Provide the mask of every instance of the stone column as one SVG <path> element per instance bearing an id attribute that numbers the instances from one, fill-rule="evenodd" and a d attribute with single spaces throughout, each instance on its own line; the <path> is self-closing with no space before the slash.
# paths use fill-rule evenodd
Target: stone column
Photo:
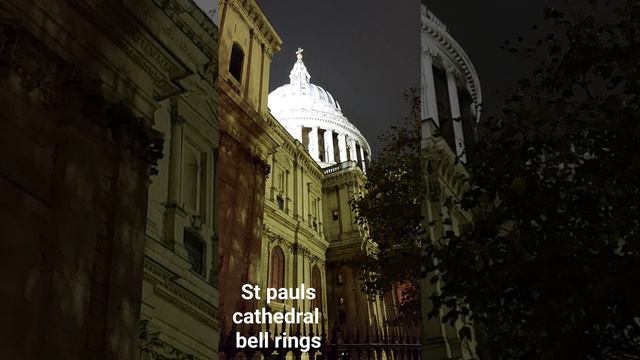
<path id="1" fill-rule="evenodd" d="M 346 135 L 344 134 L 338 134 L 338 141 L 340 162 L 345 162 L 347 159 L 347 154 Z"/>
<path id="2" fill-rule="evenodd" d="M 184 119 L 181 117 L 176 115 L 171 118 L 171 137 L 170 160 L 169 187 L 169 195 L 168 204 L 178 204 L 180 200 L 182 173 L 183 151 L 183 129 Z"/>
<path id="3" fill-rule="evenodd" d="M 319 161 L 319 156 L 318 135 L 318 126 L 313 126 L 309 134 L 309 152 L 311 156 L 315 161 Z"/>
<path id="4" fill-rule="evenodd" d="M 349 139 L 350 146 L 351 146 L 350 150 L 351 156 L 351 160 L 358 162 L 357 161 L 357 154 L 356 143 L 355 139 Z"/>
<path id="5" fill-rule="evenodd" d="M 433 52 L 428 49 L 423 52 L 422 61 L 422 85 L 421 83 L 422 91 L 421 114 L 423 120 L 432 118 L 436 125 L 439 125 L 438 111 L 437 106 L 437 100 L 433 70 L 433 58 L 432 60 Z"/>
<path id="6" fill-rule="evenodd" d="M 325 149 L 326 153 L 325 157 L 325 161 L 329 163 L 334 163 L 335 161 L 334 153 L 333 138 L 333 132 L 330 130 L 325 130 L 324 137 Z"/>
<path id="7" fill-rule="evenodd" d="M 466 156 L 464 153 L 464 136 L 461 115 L 458 93 L 455 75 L 455 69 L 449 68 L 447 71 L 447 78 L 449 98 L 450 100 L 451 114 L 453 121 L 453 126 L 455 142 L 455 148 L 456 156 L 460 158 L 461 161 L 466 162 Z"/>
<path id="8" fill-rule="evenodd" d="M 360 149 L 361 163 L 361 167 L 364 173 L 365 170 L 366 172 L 366 166 L 364 150 L 362 145 L 361 144 Z"/>
<path id="9" fill-rule="evenodd" d="M 294 136 L 296 140 L 298 140 L 301 144 L 303 141 L 303 131 L 304 127 L 301 125 L 297 125 L 296 128 L 295 136 Z"/>
<path id="10" fill-rule="evenodd" d="M 179 255 L 186 259 L 187 255 L 183 245 L 183 229 L 187 220 L 185 211 L 183 210 L 182 197 L 182 176 L 183 172 L 184 126 L 185 120 L 179 113 L 179 108 L 177 102 L 173 102 L 171 106 L 176 108 L 175 113 L 171 115 L 171 143 L 170 154 L 168 199 L 165 213 L 164 242 L 167 247 Z"/>

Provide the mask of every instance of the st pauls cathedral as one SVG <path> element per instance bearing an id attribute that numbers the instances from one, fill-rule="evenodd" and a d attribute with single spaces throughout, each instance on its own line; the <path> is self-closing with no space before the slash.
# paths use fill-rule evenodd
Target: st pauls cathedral
<path id="1" fill-rule="evenodd" d="M 375 252 L 376 245 L 367 238 L 366 229 L 356 223 L 350 201 L 363 191 L 367 167 L 371 157 L 371 149 L 365 137 L 343 114 L 339 102 L 326 90 L 311 82 L 311 75 L 303 60 L 304 51 L 301 47 L 293 55 L 289 81 L 269 93 L 269 66 L 272 56 L 279 51 L 282 41 L 254 1 L 230 1 L 221 2 L 219 83 L 221 108 L 220 119 L 221 148 L 220 155 L 220 251 L 222 259 L 220 279 L 221 338 L 232 330 L 249 331 L 233 327 L 231 316 L 235 311 L 249 311 L 267 306 L 263 300 L 249 304 L 240 298 L 240 286 L 246 283 L 257 284 L 262 288 L 295 288 L 303 284 L 315 288 L 318 295 L 314 301 L 289 300 L 269 305 L 274 312 L 294 308 L 305 311 L 318 307 L 323 321 L 316 325 L 307 325 L 300 329 L 263 328 L 259 330 L 311 333 L 329 338 L 338 333 L 362 340 L 395 336 L 418 341 L 418 322 L 410 326 L 390 325 L 398 316 L 398 298 L 392 290 L 383 296 L 369 296 L 362 290 L 361 271 L 353 261 Z"/>
<path id="2" fill-rule="evenodd" d="M 472 359 L 475 355 L 460 343 L 454 326 L 445 326 L 440 319 L 400 319 L 398 292 L 391 287 L 384 295 L 371 296 L 362 291 L 362 273 L 356 261 L 376 253 L 376 244 L 368 240 L 367 229 L 357 224 L 349 201 L 362 194 L 372 153 L 366 138 L 344 115 L 338 100 L 316 83 L 303 59 L 318 55 L 299 50 L 280 54 L 292 62 L 289 79 L 277 79 L 278 87 L 270 93 L 270 64 L 284 43 L 255 0 L 147 0 L 134 2 L 93 0 L 10 0 L 0 3 L 0 139 L 0 246 L 0 335 L 5 359 L 39 359 L 196 360 L 253 357 L 257 352 L 240 354 L 232 345 L 233 335 L 262 331 L 321 336 L 323 358 L 415 359 L 421 357 L 439 359 Z M 423 79 L 423 129 L 449 129 L 447 140 L 422 139 L 434 157 L 429 182 L 453 190 L 450 182 L 465 170 L 454 158 L 473 146 L 473 127 L 479 116 L 480 91 L 476 73 L 467 57 L 440 22 L 423 9 Z M 231 315 L 266 307 L 272 311 L 320 309 L 320 322 L 285 328 L 262 324 L 257 328 L 234 326 Z M 274 302 L 241 299 L 243 283 L 273 288 L 314 287 L 318 296 L 313 300 Z M 283 354 L 266 349 L 262 354 L 270 358 L 301 358 L 298 349 Z M 449 211 L 457 226 L 463 226 L 469 215 Z M 433 195 L 430 216 L 440 214 L 442 202 Z"/>

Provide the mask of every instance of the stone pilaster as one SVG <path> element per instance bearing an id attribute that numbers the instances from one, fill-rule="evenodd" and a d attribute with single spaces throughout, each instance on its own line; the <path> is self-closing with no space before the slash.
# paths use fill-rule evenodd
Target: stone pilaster
<path id="1" fill-rule="evenodd" d="M 347 160 L 347 154 L 346 135 L 344 134 L 338 134 L 339 157 L 339 162 L 343 162 Z"/>
<path id="2" fill-rule="evenodd" d="M 423 148 L 425 145 L 426 138 L 433 137 L 433 125 L 439 126 L 439 122 L 437 106 L 437 99 L 435 87 L 435 81 L 433 71 L 433 50 L 425 49 L 422 56 L 421 65 L 422 69 L 421 102 L 422 135 Z"/>
<path id="3" fill-rule="evenodd" d="M 453 124 L 456 156 L 462 160 L 460 161 L 466 162 L 466 156 L 464 153 L 465 146 L 464 141 L 464 136 L 461 115 L 458 93 L 454 69 L 447 69 L 447 78 L 449 98 L 450 99 L 451 115 L 453 120 Z"/>
<path id="4" fill-rule="evenodd" d="M 325 150 L 326 154 L 325 157 L 325 161 L 329 163 L 334 163 L 335 161 L 334 151 L 333 136 L 333 131 L 329 130 L 325 130 L 324 136 Z"/>
<path id="5" fill-rule="evenodd" d="M 366 171 L 366 164 L 364 150 L 362 146 L 360 146 L 361 165 L 362 170 L 365 171 Z"/>
<path id="6" fill-rule="evenodd" d="M 309 134 L 309 152 L 312 158 L 317 162 L 319 161 L 318 130 L 318 126 L 313 126 Z"/>

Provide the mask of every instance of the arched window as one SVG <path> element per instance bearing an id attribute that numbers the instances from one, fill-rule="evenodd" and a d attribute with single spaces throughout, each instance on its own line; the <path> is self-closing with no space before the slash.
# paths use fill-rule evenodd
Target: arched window
<path id="1" fill-rule="evenodd" d="M 244 53 L 241 47 L 238 43 L 234 43 L 232 47 L 230 60 L 229 67 L 229 73 L 239 82 L 241 82 L 242 78 L 243 65 L 244 59 Z"/>
<path id="2" fill-rule="evenodd" d="M 314 288 L 316 292 L 316 296 L 312 301 L 312 308 L 318 308 L 322 312 L 322 283 L 320 271 L 317 265 L 314 265 L 312 270 L 311 283 L 312 288 Z"/>
<path id="3" fill-rule="evenodd" d="M 283 288 L 285 280 L 285 262 L 284 253 L 280 247 L 276 247 L 272 250 L 271 259 L 270 274 L 270 278 L 269 287 L 274 288 Z"/>

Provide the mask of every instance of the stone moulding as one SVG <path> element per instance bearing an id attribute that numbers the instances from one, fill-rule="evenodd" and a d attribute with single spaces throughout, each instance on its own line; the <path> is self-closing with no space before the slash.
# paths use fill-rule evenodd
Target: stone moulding
<path id="1" fill-rule="evenodd" d="M 214 306 L 185 289 L 172 280 L 177 276 L 148 258 L 146 258 L 144 264 L 144 280 L 152 284 L 154 294 L 184 311 L 199 321 L 216 330 L 219 330 L 218 317 L 218 311 Z"/>
<path id="2" fill-rule="evenodd" d="M 447 31 L 447 27 L 435 17 L 430 11 L 427 10 L 422 16 L 422 27 L 423 37 L 426 35 L 432 40 L 437 50 L 423 45 L 424 48 L 433 55 L 439 51 L 446 55 L 449 59 L 455 61 L 455 66 L 461 70 L 464 75 L 465 82 L 470 91 L 474 104 L 482 104 L 482 97 L 480 84 L 478 75 L 476 70 L 467 54 L 457 42 Z"/>

